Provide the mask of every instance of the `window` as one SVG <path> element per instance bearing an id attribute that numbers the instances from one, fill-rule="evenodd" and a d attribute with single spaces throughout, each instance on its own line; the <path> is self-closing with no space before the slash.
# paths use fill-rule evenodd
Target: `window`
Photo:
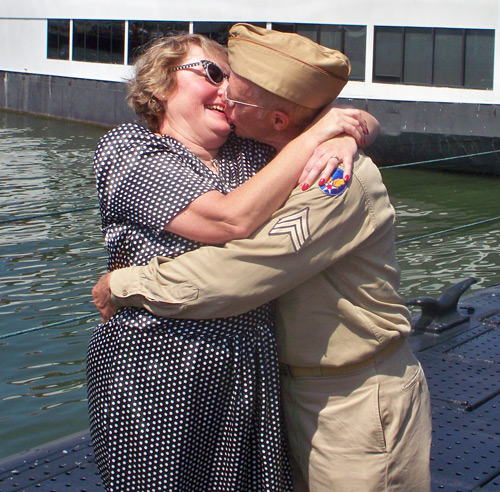
<path id="1" fill-rule="evenodd" d="M 433 47 L 432 30 L 423 28 L 406 28 L 404 40 L 404 54 L 403 77 L 404 83 L 419 85 L 432 85 L 432 53 Z"/>
<path id="2" fill-rule="evenodd" d="M 451 87 L 461 87 L 481 89 L 493 89 L 494 30 L 432 28 L 375 27 L 374 81 L 378 82 Z"/>
<path id="3" fill-rule="evenodd" d="M 69 60 L 69 20 L 48 19 L 47 36 L 47 58 L 54 59 Z"/>
<path id="4" fill-rule="evenodd" d="M 75 20 L 73 24 L 73 60 L 81 61 L 124 64 L 124 21 L 103 21 Z"/>
<path id="5" fill-rule="evenodd" d="M 494 49 L 494 31 L 486 30 L 468 30 L 466 33 L 465 48 L 465 64 L 464 85 L 467 87 L 482 89 L 492 89 L 493 85 L 493 71 Z"/>
<path id="6" fill-rule="evenodd" d="M 154 39 L 161 37 L 177 34 L 184 32 L 189 32 L 189 22 L 153 22 L 131 21 L 129 23 L 129 33 L 128 64 L 132 64 L 135 57 L 139 54 L 141 47 L 147 44 Z"/>
<path id="7" fill-rule="evenodd" d="M 193 32 L 204 35 L 209 38 L 216 41 L 222 45 L 226 45 L 229 37 L 229 31 L 232 26 L 238 22 L 235 21 L 233 22 L 193 22 Z M 266 28 L 266 23 L 256 22 L 252 22 L 252 24 L 259 27 Z"/>
<path id="8" fill-rule="evenodd" d="M 373 79 L 377 82 L 381 82 L 402 83 L 402 77 L 403 43 L 403 28 L 397 27 L 377 27 L 375 30 L 374 51 L 374 74 Z"/>
<path id="9" fill-rule="evenodd" d="M 296 33 L 297 31 L 297 24 L 289 23 L 276 23 L 272 22 L 272 28 L 273 30 L 287 33 Z"/>
<path id="10" fill-rule="evenodd" d="M 463 87 L 463 48 L 462 44 L 463 38 L 463 30 L 451 29 L 435 29 L 434 48 L 434 61 L 433 65 L 434 69 L 433 85 L 453 87 Z"/>
<path id="11" fill-rule="evenodd" d="M 320 25 L 322 24 L 279 24 L 273 23 L 271 28 L 285 32 L 295 32 L 312 40 L 320 44 L 342 52 L 348 57 L 351 63 L 351 69 L 350 80 L 364 80 L 365 76 L 366 32 L 366 26 Z M 293 30 L 290 26 L 294 26 Z"/>
<path id="12" fill-rule="evenodd" d="M 341 50 L 349 58 L 352 67 L 351 69 L 350 80 L 365 80 L 366 48 L 366 26 L 343 26 L 343 47 Z"/>
<path id="13" fill-rule="evenodd" d="M 227 45 L 227 41 L 229 36 L 229 30 L 234 23 L 204 22 L 193 22 L 193 32 L 196 33 L 201 34 L 223 45 Z"/>

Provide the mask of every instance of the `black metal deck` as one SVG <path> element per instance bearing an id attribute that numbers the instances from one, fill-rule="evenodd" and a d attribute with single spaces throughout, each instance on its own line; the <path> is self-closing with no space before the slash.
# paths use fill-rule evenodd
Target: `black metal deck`
<path id="1" fill-rule="evenodd" d="M 475 291 L 465 296 L 458 304 L 458 312 L 471 318 L 445 330 L 443 325 L 429 326 L 430 331 L 415 332 L 410 338 L 411 345 L 425 369 L 432 397 L 433 439 L 431 455 L 432 491 L 462 492 L 469 491 L 500 492 L 500 284 L 487 289 Z M 88 433 L 83 432 L 32 450 L 0 462 L 0 492 L 24 491 L 29 492 L 47 491 L 96 492 L 105 490 L 98 474 Z"/>

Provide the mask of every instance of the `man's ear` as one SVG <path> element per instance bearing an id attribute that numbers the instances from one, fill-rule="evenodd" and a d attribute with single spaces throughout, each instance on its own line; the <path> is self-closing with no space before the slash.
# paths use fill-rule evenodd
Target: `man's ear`
<path id="1" fill-rule="evenodd" d="M 272 114 L 272 120 L 273 128 L 277 131 L 283 131 L 288 127 L 290 123 L 290 119 L 288 115 L 285 113 L 281 111 L 275 110 Z"/>

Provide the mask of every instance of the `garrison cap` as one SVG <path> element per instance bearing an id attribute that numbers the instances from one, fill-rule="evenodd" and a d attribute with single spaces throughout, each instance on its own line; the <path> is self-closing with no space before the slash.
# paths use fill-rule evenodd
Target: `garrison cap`
<path id="1" fill-rule="evenodd" d="M 316 109 L 325 106 L 337 97 L 347 82 L 351 67 L 348 59 L 343 53 L 320 45 L 307 38 L 297 34 L 268 30 L 245 23 L 239 23 L 232 26 L 228 43 L 229 63 L 233 72 L 278 96 L 308 108 Z"/>

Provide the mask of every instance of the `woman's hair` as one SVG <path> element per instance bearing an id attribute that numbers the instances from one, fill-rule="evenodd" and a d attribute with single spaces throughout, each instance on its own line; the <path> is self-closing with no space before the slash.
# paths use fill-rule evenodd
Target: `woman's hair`
<path id="1" fill-rule="evenodd" d="M 168 69 L 182 64 L 186 58 L 192 45 L 200 46 L 207 56 L 227 59 L 226 49 L 217 43 L 199 34 L 189 34 L 185 33 L 157 39 L 144 47 L 142 52 L 137 58 L 134 65 L 136 70 L 135 76 L 128 82 L 128 89 L 127 102 L 141 119 L 145 122 L 151 130 L 157 132 L 160 126 L 164 113 L 164 107 L 162 101 L 165 101 L 176 88 L 176 72 L 169 72 Z"/>

